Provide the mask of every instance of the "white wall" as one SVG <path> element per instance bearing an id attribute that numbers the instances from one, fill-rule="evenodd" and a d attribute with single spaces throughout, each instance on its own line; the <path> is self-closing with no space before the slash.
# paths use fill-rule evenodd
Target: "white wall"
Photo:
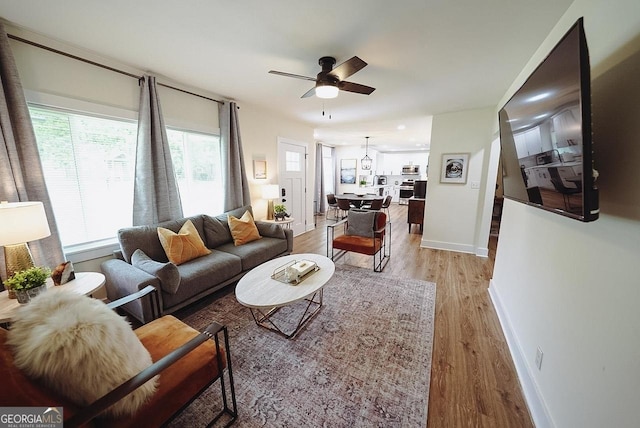
<path id="1" fill-rule="evenodd" d="M 502 99 L 501 106 L 579 17 L 584 16 L 592 68 L 592 102 L 596 165 L 600 173 L 600 220 L 587 224 L 507 200 L 504 207 L 494 273 L 490 289 L 536 424 L 540 427 L 637 427 L 640 420 L 640 294 L 639 264 L 640 260 L 640 145 L 638 141 L 640 134 L 640 2 L 633 0 L 600 1 L 596 0 L 576 0 Z M 534 362 L 537 346 L 544 352 L 541 371 L 537 369 Z"/>
<path id="2" fill-rule="evenodd" d="M 365 154 L 365 148 L 357 145 L 352 145 L 348 146 L 335 146 L 336 166 L 335 176 L 336 190 L 336 194 L 348 192 L 352 193 L 357 192 L 360 190 L 358 179 L 360 175 L 370 175 L 372 176 L 376 174 L 376 170 L 379 166 L 379 157 L 377 152 L 369 147 L 368 155 L 373 161 L 371 170 L 362 170 L 361 165 L 361 160 Z M 356 160 L 356 183 L 352 184 L 340 183 L 340 168 L 342 160 Z"/>
<path id="3" fill-rule="evenodd" d="M 477 219 L 483 218 L 485 209 L 483 188 L 487 187 L 485 153 L 491 146 L 493 125 L 495 121 L 495 111 L 492 107 L 437 115 L 433 117 L 432 128 L 431 147 L 429 159 L 429 179 L 427 189 L 427 202 L 425 207 L 424 228 L 421 246 L 431 248 L 457 251 L 485 255 L 488 239 L 488 228 L 484 227 L 484 238 L 478 231 L 480 225 Z M 470 153 L 467 184 L 452 184 L 440 183 L 440 176 L 442 157 L 446 153 Z M 478 182 L 479 188 L 472 188 L 472 182 Z M 495 176 L 489 187 L 495 187 Z"/>
<path id="4" fill-rule="evenodd" d="M 275 110 L 265 111 L 252 105 L 240 102 L 239 119 L 242 135 L 243 150 L 247 174 L 250 185 L 251 199 L 255 217 L 260 218 L 266 217 L 267 202 L 261 198 L 261 186 L 265 184 L 278 184 L 277 151 L 277 141 L 279 137 L 305 144 L 307 148 L 306 207 L 306 230 L 314 228 L 313 212 L 313 200 L 315 181 L 314 173 L 315 169 L 315 146 L 313 138 L 313 128 L 306 124 L 278 115 Z M 267 160 L 267 180 L 253 179 L 253 160 Z"/>

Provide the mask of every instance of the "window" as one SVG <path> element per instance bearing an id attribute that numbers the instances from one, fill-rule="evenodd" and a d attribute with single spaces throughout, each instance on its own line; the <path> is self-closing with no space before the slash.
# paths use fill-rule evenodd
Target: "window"
<path id="1" fill-rule="evenodd" d="M 286 159 L 285 166 L 285 170 L 288 172 L 301 172 L 301 157 L 299 152 L 285 151 L 285 158 Z"/>
<path id="2" fill-rule="evenodd" d="M 323 146 L 322 149 L 323 164 L 323 168 L 324 186 L 325 194 L 330 193 L 335 193 L 335 171 L 333 158 L 332 154 L 334 149 L 331 147 Z"/>
<path id="3" fill-rule="evenodd" d="M 67 246 L 96 241 L 115 237 L 117 229 L 132 224 L 133 186 L 137 125 L 134 121 L 108 119 L 31 106 L 30 111 L 49 193 L 63 246 Z"/>
<path id="4" fill-rule="evenodd" d="M 62 243 L 66 247 L 113 239 L 118 229 L 132 225 L 133 191 L 137 129 L 137 122 L 125 119 L 101 117 L 37 106 L 29 106 L 46 180 Z M 218 136 L 168 128 L 167 133 L 185 216 L 203 213 L 217 214 L 223 211 L 223 190 L 221 176 L 220 145 Z"/>
<path id="5" fill-rule="evenodd" d="M 173 164 L 178 183 L 184 216 L 188 216 L 205 213 L 212 215 L 223 213 L 224 192 L 221 171 L 221 156 L 219 136 L 168 129 L 167 132 Z"/>

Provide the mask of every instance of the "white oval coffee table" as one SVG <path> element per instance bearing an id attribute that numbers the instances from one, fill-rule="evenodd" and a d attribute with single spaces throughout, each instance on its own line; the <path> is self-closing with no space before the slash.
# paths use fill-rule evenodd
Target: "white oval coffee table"
<path id="1" fill-rule="evenodd" d="M 265 328 L 275 331 L 288 338 L 292 338 L 296 336 L 308 321 L 316 315 L 323 305 L 323 287 L 334 274 L 335 268 L 333 261 L 323 255 L 304 253 L 280 257 L 266 262 L 253 269 L 240 279 L 235 289 L 236 297 L 239 303 L 249 308 L 256 324 Z M 287 284 L 271 278 L 271 276 L 276 269 L 288 263 L 303 260 L 309 260 L 315 262 L 320 269 L 309 275 L 298 285 Z M 274 321 L 272 317 L 281 307 L 289 305 L 305 299 L 308 303 L 294 330 L 288 333 L 283 331 Z"/>

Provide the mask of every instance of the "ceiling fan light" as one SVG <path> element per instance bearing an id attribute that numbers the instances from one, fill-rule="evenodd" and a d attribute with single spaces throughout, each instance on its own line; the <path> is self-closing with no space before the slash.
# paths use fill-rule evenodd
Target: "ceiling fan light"
<path id="1" fill-rule="evenodd" d="M 338 96 L 339 90 L 337 86 L 325 85 L 320 85 L 315 87 L 315 92 L 316 96 L 320 98 L 327 99 L 335 98 Z"/>

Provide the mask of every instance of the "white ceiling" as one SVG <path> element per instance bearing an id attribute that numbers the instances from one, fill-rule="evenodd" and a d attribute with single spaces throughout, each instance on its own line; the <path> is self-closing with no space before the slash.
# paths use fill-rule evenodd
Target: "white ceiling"
<path id="1" fill-rule="evenodd" d="M 316 138 L 329 144 L 364 144 L 365 136 L 370 136 L 370 146 L 384 151 L 393 149 L 416 150 L 416 144 L 429 145 L 431 116 L 438 113 L 495 106 L 573 0 L 400 0 L 324 0 L 320 2 L 293 0 L 248 0 L 226 1 L 198 0 L 19 0 L 0 0 L 0 15 L 9 22 L 56 39 L 96 52 L 124 63 L 237 101 L 271 109 L 314 126 Z M 346 80 L 377 88 L 370 96 L 341 92 L 337 99 L 299 98 L 313 86 L 312 82 L 269 74 L 273 70 L 313 77 L 321 70 L 317 60 L 323 56 L 334 56 L 339 64 L 357 54 L 369 65 Z"/>

